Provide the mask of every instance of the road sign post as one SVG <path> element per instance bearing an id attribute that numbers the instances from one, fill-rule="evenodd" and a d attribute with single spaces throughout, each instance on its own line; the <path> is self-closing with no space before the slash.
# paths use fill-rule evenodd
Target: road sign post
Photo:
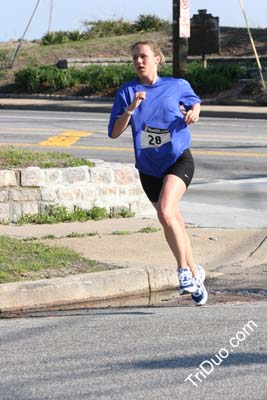
<path id="1" fill-rule="evenodd" d="M 188 48 L 188 39 L 187 39 L 190 35 L 190 0 L 173 0 L 173 76 L 177 77 L 181 76 L 186 68 L 186 63 Z"/>

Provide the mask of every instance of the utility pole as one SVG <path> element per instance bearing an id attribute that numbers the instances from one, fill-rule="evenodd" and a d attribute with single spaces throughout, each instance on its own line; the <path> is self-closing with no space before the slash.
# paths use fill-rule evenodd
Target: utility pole
<path id="1" fill-rule="evenodd" d="M 183 0 L 173 0 L 173 77 L 180 77 L 186 69 L 186 63 L 188 48 L 188 42 L 187 38 L 183 34 L 181 35 L 180 29 L 181 7 L 180 1 L 184 6 L 188 5 L 189 10 L 189 1 Z"/>
<path id="2" fill-rule="evenodd" d="M 18 53 L 22 45 L 22 43 L 27 32 L 29 28 L 35 13 L 39 5 L 41 0 L 37 0 L 37 1 L 32 14 L 25 30 L 22 36 L 18 41 L 18 44 L 16 48 L 13 56 L 12 59 L 10 67 L 12 69 L 15 63 L 16 59 L 18 55 Z"/>
<path id="3" fill-rule="evenodd" d="M 48 29 L 48 33 L 51 33 L 52 15 L 53 13 L 53 0 L 50 0 L 50 9 L 49 16 Z"/>

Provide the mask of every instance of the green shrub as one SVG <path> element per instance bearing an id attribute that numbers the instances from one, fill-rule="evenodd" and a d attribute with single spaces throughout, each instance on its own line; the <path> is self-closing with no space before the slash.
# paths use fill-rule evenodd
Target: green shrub
<path id="1" fill-rule="evenodd" d="M 98 207 L 94 207 L 90 210 L 89 211 L 89 219 L 96 220 L 100 220 L 108 218 L 108 214 L 105 208 Z"/>
<path id="2" fill-rule="evenodd" d="M 135 73 L 131 65 L 100 66 L 92 65 L 80 70 L 72 68 L 67 70 L 60 69 L 53 66 L 31 67 L 21 70 L 15 73 L 15 84 L 17 89 L 33 93 L 44 91 L 59 90 L 68 87 L 72 87 L 76 84 L 87 84 L 93 93 L 99 92 L 106 89 L 119 87 L 124 82 L 132 79 L 135 77 Z"/>
<path id="3" fill-rule="evenodd" d="M 40 44 L 45 46 L 46 45 L 52 45 L 56 44 L 56 33 L 54 32 L 50 32 L 52 33 L 48 33 L 41 38 L 41 40 Z"/>
<path id="4" fill-rule="evenodd" d="M 188 65 L 188 67 L 183 77 L 189 81 L 197 93 L 202 95 L 215 92 L 224 90 L 231 87 L 231 85 L 239 79 L 246 77 L 248 73 L 246 69 L 241 67 L 237 65 L 233 66 L 226 66 L 220 65 L 210 66 L 205 69 L 201 62 L 195 61 Z"/>
<path id="5" fill-rule="evenodd" d="M 111 20 L 85 21 L 84 25 L 86 29 L 85 37 L 89 38 L 102 37 L 107 37 L 111 35 L 117 36 L 142 31 L 158 31 L 166 29 L 170 26 L 169 22 L 159 18 L 155 15 L 149 15 L 141 14 L 135 22 L 133 23 L 125 21 L 122 19 L 115 20 Z"/>
<path id="6" fill-rule="evenodd" d="M 125 64 L 123 65 L 118 65 L 102 66 L 94 65 L 88 66 L 82 69 L 76 69 L 74 68 L 69 70 L 73 78 L 81 84 L 87 84 L 90 89 L 91 93 L 98 93 L 104 90 L 112 88 L 117 88 L 125 82 L 133 79 L 137 76 L 131 64 Z"/>
<path id="7" fill-rule="evenodd" d="M 102 37 L 115 36 L 133 33 L 135 32 L 135 27 L 132 23 L 124 21 L 122 18 L 117 20 L 112 20 L 84 21 L 84 25 L 86 29 L 85 38 L 91 38 Z"/>
<path id="8" fill-rule="evenodd" d="M 124 208 L 126 209 L 121 209 L 119 212 L 115 212 L 114 217 L 119 218 L 117 217 L 128 218 L 134 217 L 135 213 L 130 209 Z"/>
<path id="9" fill-rule="evenodd" d="M 41 39 L 41 45 L 50 45 L 67 43 L 69 41 L 68 34 L 67 32 L 63 31 L 58 31 L 56 32 L 51 32 L 44 35 Z"/>
<path id="10" fill-rule="evenodd" d="M 29 67 L 19 71 L 15 73 L 15 84 L 17 89 L 21 90 L 25 90 L 31 93 L 34 93 L 42 91 L 63 89 L 67 87 L 72 87 L 79 82 L 72 75 L 71 70 L 63 70 L 58 68 L 54 66 L 43 66 L 39 67 Z"/>
<path id="11" fill-rule="evenodd" d="M 19 71 L 15 73 L 15 85 L 18 89 L 22 90 L 26 90 L 28 92 L 34 92 L 39 85 L 40 83 L 40 74 L 37 68 L 33 68 L 29 67 Z"/>
<path id="12" fill-rule="evenodd" d="M 136 31 L 147 31 L 145 32 L 152 31 L 160 31 L 168 28 L 170 24 L 169 23 L 169 22 L 162 19 L 161 19 L 155 15 L 149 15 L 141 14 L 138 18 L 134 25 L 135 25 Z"/>
<path id="13" fill-rule="evenodd" d="M 77 30 L 73 31 L 69 31 L 67 34 L 69 41 L 79 41 L 83 39 L 84 39 L 84 33 L 82 33 Z"/>
<path id="14" fill-rule="evenodd" d="M 201 62 L 195 61 L 189 64 L 188 64 L 186 72 L 183 74 L 182 78 L 187 79 L 190 83 L 197 93 L 201 94 L 201 95 L 224 90 L 230 87 L 235 82 L 239 79 L 248 77 L 248 70 L 246 67 L 238 65 L 233 65 L 227 66 L 223 65 L 209 66 L 206 70 Z M 166 64 L 159 68 L 159 75 L 162 76 L 169 77 L 173 76 L 172 68 L 171 64 Z"/>
<path id="15" fill-rule="evenodd" d="M 44 35 L 41 39 L 41 45 L 45 46 L 49 45 L 62 44 L 67 43 L 70 41 L 79 41 L 83 39 L 84 37 L 84 33 L 81 33 L 77 30 L 73 31 L 61 31 L 51 32 Z"/>
<path id="16" fill-rule="evenodd" d="M 95 66 L 87 67 L 86 71 L 88 75 L 88 81 L 90 88 L 94 93 L 103 91 L 104 90 L 112 88 L 118 88 L 121 84 L 134 78 L 136 75 L 132 66 L 133 65 L 122 65 L 124 66 L 117 65 L 112 66 L 101 66 L 103 67 Z"/>
<path id="17" fill-rule="evenodd" d="M 160 76 L 168 77 L 172 77 L 173 76 L 173 72 L 172 65 L 168 64 L 163 64 L 165 65 L 160 66 L 158 72 Z"/>
<path id="18" fill-rule="evenodd" d="M 16 73 L 15 76 L 15 82 L 17 89 L 25 90 L 31 93 L 45 91 L 58 90 L 73 86 L 77 84 L 83 84 L 88 85 L 91 93 L 100 93 L 110 89 L 115 90 L 122 84 L 135 78 L 136 74 L 131 64 L 118 65 L 105 66 L 92 65 L 82 69 L 77 69 L 73 68 L 66 70 L 62 70 L 52 66 L 47 66 L 27 68 Z M 203 66 L 201 62 L 192 62 L 182 77 L 188 80 L 197 93 L 201 95 L 224 90 L 228 88 L 239 79 L 246 77 L 248 73 L 246 68 L 237 65 L 227 66 L 220 65 L 216 66 L 209 66 L 206 70 Z M 172 76 L 172 65 L 165 65 L 160 68 L 159 73 L 162 76 Z"/>
<path id="19" fill-rule="evenodd" d="M 95 38 L 104 37 L 125 35 L 137 32 L 159 31 L 170 29 L 170 23 L 152 14 L 146 15 L 142 13 L 134 23 L 126 21 L 122 18 L 115 20 L 103 20 L 91 21 L 85 20 L 83 24 L 86 31 L 81 33 L 77 30 L 73 31 L 57 31 L 48 33 L 43 36 L 41 40 L 41 45 L 45 46 L 49 45 L 62 44 L 72 41 L 77 41 Z"/>

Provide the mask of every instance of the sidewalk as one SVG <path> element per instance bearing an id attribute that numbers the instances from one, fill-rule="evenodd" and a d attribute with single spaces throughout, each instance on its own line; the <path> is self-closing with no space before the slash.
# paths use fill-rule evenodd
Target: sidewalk
<path id="1" fill-rule="evenodd" d="M 8 97 L 0 94 L 0 109 L 11 110 L 11 109 L 20 110 L 69 111 L 67 112 L 95 112 L 110 113 L 112 105 L 112 100 L 90 99 L 80 99 L 82 98 L 75 99 L 72 97 L 57 97 L 49 98 L 41 96 L 37 97 L 35 96 L 31 96 L 15 98 Z M 243 105 L 237 104 L 236 102 L 231 105 L 208 105 L 203 102 L 202 107 L 201 116 L 206 117 L 234 118 L 261 119 L 267 119 L 267 106 L 257 106 L 250 102 L 247 102 Z"/>

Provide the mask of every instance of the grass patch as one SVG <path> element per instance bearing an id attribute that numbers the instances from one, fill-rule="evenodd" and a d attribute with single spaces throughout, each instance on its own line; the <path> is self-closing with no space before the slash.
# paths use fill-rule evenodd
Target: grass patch
<path id="1" fill-rule="evenodd" d="M 73 211 L 69 211 L 63 206 L 54 205 L 50 205 L 45 208 L 42 214 L 35 214 L 22 216 L 18 219 L 17 224 L 21 225 L 26 224 L 51 224 L 63 222 L 72 222 L 76 221 L 83 222 L 90 220 L 94 220 L 96 221 L 111 218 L 120 218 L 118 217 L 127 218 L 135 216 L 132 211 L 123 209 L 121 211 L 117 210 L 115 214 L 113 209 L 109 212 L 104 208 L 98 207 L 94 207 L 89 210 L 82 209 L 77 206 Z"/>
<path id="2" fill-rule="evenodd" d="M 152 233 L 157 232 L 161 230 L 162 229 L 158 228 L 152 226 L 149 226 L 145 227 L 139 230 L 138 233 Z"/>
<path id="3" fill-rule="evenodd" d="M 103 208 L 95 207 L 90 210 L 85 210 L 78 207 L 71 212 L 67 211 L 66 207 L 61 206 L 57 206 L 51 205 L 52 206 L 47 206 L 43 213 L 41 214 L 26 215 L 19 218 L 17 222 L 20 225 L 31 223 L 32 224 L 50 224 L 62 222 L 72 222 L 76 221 L 83 222 L 90 220 L 99 220 L 103 219 L 108 218 L 108 212 Z"/>
<path id="4" fill-rule="evenodd" d="M 85 272 L 93 272 L 110 269 L 108 265 L 84 258 L 77 253 L 65 247 L 53 247 L 40 243 L 26 243 L 22 240 L 11 238 L 4 236 L 0 236 L 0 283 L 24 280 L 31 280 L 43 278 L 49 278 L 55 276 L 65 276 L 71 274 Z"/>
<path id="5" fill-rule="evenodd" d="M 113 231 L 112 234 L 113 235 L 131 235 L 133 232 L 122 230 L 115 230 L 117 231 Z"/>
<path id="6" fill-rule="evenodd" d="M 110 218 L 131 218 L 135 216 L 135 214 L 132 210 L 128 208 L 124 208 L 120 209 L 119 210 L 114 207 L 110 209 Z"/>
<path id="7" fill-rule="evenodd" d="M 18 149 L 13 146 L 9 146 L 5 147 L 0 147 L 0 168 L 23 168 L 31 166 L 34 166 L 42 168 L 56 168 L 73 167 L 84 166 L 93 167 L 95 164 L 88 160 L 75 158 L 69 154 L 57 152 L 43 152 L 27 150 Z"/>
<path id="8" fill-rule="evenodd" d="M 170 35 L 164 32 L 156 33 L 158 32 L 138 32 L 131 34 L 127 34 L 119 36 L 111 36 L 95 38 L 80 41 L 57 44 L 49 46 L 42 46 L 39 41 L 32 42 L 28 41 L 24 41 L 17 58 L 14 68 L 15 71 L 28 66 L 37 66 L 49 64 L 56 64 L 59 59 L 72 58 L 88 58 L 88 54 L 91 57 L 99 57 L 104 54 L 111 57 L 118 56 L 125 56 L 130 58 L 129 49 L 131 44 L 139 40 L 144 40 L 144 34 L 146 39 L 159 39 L 161 44 L 163 43 L 169 44 Z M 0 51 L 5 54 L 6 62 L 10 62 L 14 53 L 17 43 L 15 42 L 0 42 Z M 170 50 L 171 53 L 171 45 L 169 45 Z"/>
<path id="9" fill-rule="evenodd" d="M 82 233 L 73 232 L 69 234 L 64 237 L 71 238 L 81 238 L 90 237 L 94 237 L 100 234 L 98 232 Z"/>
<path id="10" fill-rule="evenodd" d="M 31 236 L 33 237 L 26 237 L 22 239 L 24 242 L 36 241 L 39 240 L 39 237 Z M 45 239 L 46 238 L 47 239 L 49 239 L 47 238 L 52 239 L 56 237 L 53 235 L 46 235 Z M 44 239 L 44 237 L 42 238 Z"/>
<path id="11" fill-rule="evenodd" d="M 44 240 L 50 240 L 64 238 L 78 238 L 93 237 L 99 235 L 99 233 L 98 232 L 80 233 L 76 232 L 72 232 L 72 233 L 66 235 L 58 236 L 51 234 L 46 235 L 39 237 L 33 237 L 35 236 L 23 238 L 22 240 L 26 242 Z"/>
<path id="12" fill-rule="evenodd" d="M 56 236 L 52 234 L 49 234 L 44 236 L 43 235 L 42 239 L 55 239 L 56 237 Z"/>

